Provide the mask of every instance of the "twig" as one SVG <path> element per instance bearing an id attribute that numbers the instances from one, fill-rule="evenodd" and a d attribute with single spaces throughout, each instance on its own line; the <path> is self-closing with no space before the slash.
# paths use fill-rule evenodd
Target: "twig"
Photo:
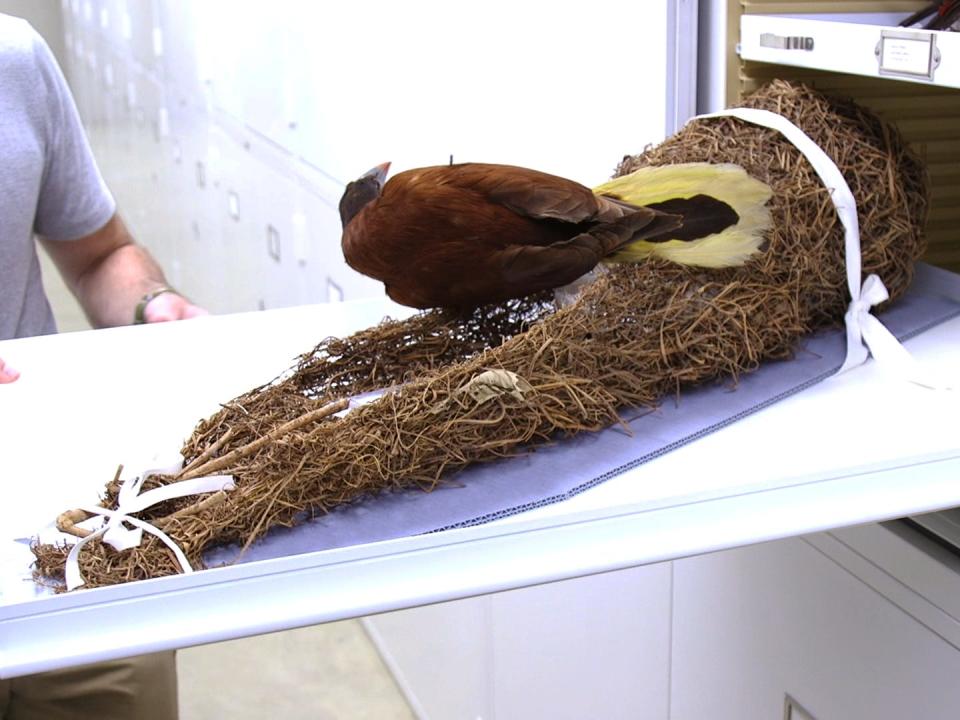
<path id="1" fill-rule="evenodd" d="M 177 474 L 178 479 L 203 463 L 215 454 L 235 433 L 236 426 L 229 428 L 224 434 L 209 446 Z"/>
<path id="2" fill-rule="evenodd" d="M 207 475 L 225 468 L 241 458 L 251 454 L 255 452 L 270 442 L 279 438 L 301 427 L 345 409 L 349 406 L 349 399 L 343 399 L 328 404 L 285 423 L 263 436 L 220 457 L 198 466 L 180 476 L 181 481 Z"/>
<path id="3" fill-rule="evenodd" d="M 152 523 L 161 530 L 170 525 L 173 521 L 182 519 L 185 517 L 196 514 L 220 504 L 227 498 L 227 493 L 223 490 L 219 490 L 200 501 L 189 506 L 182 508 L 168 516 L 162 518 Z"/>
<path id="4" fill-rule="evenodd" d="M 56 528 L 62 532 L 75 536 L 82 539 L 93 532 L 80 527 L 76 524 L 87 520 L 94 515 L 80 509 L 72 509 L 59 514 L 56 520 Z"/>
<path id="5" fill-rule="evenodd" d="M 79 538 L 83 538 L 91 534 L 93 531 L 78 527 L 78 523 L 82 522 L 95 516 L 93 514 L 78 508 L 63 512 L 56 518 L 55 525 L 59 531 L 73 535 Z M 123 466 L 121 463 L 117 468 L 112 483 L 108 483 L 109 486 L 118 482 L 123 470 Z"/>

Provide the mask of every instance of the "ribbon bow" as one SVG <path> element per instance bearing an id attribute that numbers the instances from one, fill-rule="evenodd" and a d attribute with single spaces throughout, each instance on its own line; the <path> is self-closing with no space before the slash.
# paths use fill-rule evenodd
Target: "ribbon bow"
<path id="1" fill-rule="evenodd" d="M 158 537 L 174 554 L 183 572 L 192 573 L 193 569 L 181 548 L 165 533 L 155 526 L 132 515 L 167 500 L 199 494 L 233 490 L 235 486 L 233 477 L 229 475 L 216 475 L 174 482 L 140 494 L 140 490 L 146 479 L 152 475 L 176 473 L 181 467 L 177 466 L 172 468 L 146 470 L 136 478 L 122 480 L 117 499 L 117 510 L 112 510 L 98 506 L 79 508 L 92 515 L 106 519 L 101 527 L 76 542 L 71 549 L 65 562 L 65 576 L 67 589 L 72 590 L 83 585 L 84 581 L 79 568 L 79 554 L 83 546 L 94 539 L 102 537 L 103 541 L 120 551 L 139 546 L 145 531 Z"/>
<path id="2" fill-rule="evenodd" d="M 878 276 L 871 274 L 864 282 L 858 294 L 854 296 L 845 315 L 847 339 L 847 356 L 839 373 L 863 363 L 869 354 L 881 365 L 890 369 L 914 383 L 932 389 L 948 389 L 952 387 L 921 367 L 917 361 L 885 326 L 870 312 L 870 308 L 887 300 L 890 294 Z"/>
<path id="3" fill-rule="evenodd" d="M 889 293 L 885 286 L 877 275 L 871 273 L 851 301 L 845 316 L 847 343 L 847 354 L 841 372 L 864 362 L 879 338 L 891 340 L 902 348 L 889 331 L 870 312 L 871 308 L 889 299 Z M 867 338 L 872 335 L 873 341 Z"/>

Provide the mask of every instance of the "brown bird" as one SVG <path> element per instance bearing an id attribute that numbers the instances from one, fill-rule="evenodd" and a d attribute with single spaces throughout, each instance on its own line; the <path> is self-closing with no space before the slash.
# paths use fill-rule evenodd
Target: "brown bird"
<path id="1" fill-rule="evenodd" d="M 565 285 L 591 270 L 600 261 L 632 241 L 688 240 L 719 231 L 737 222 L 737 214 L 727 204 L 704 195 L 642 207 L 596 193 L 578 183 L 545 173 L 514 166 L 472 163 L 407 170 L 384 182 L 390 163 L 383 163 L 348 185 L 339 205 L 343 225 L 342 248 L 347 263 L 357 271 L 384 282 L 386 293 L 397 303 L 419 308 L 442 307 L 465 309 Z"/>

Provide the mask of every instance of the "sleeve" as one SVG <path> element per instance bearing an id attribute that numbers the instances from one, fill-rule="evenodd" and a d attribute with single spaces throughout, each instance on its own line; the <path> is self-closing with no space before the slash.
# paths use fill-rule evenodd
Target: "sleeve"
<path id="1" fill-rule="evenodd" d="M 81 123 L 77 109 L 64 77 L 49 48 L 39 35 L 34 33 L 34 53 L 40 80 L 38 91 L 43 95 L 40 109 L 44 114 L 45 128 L 44 167 L 34 227 L 36 233 L 53 240 L 71 240 L 85 236 L 103 227 L 116 212 L 116 204 L 100 173 Z"/>

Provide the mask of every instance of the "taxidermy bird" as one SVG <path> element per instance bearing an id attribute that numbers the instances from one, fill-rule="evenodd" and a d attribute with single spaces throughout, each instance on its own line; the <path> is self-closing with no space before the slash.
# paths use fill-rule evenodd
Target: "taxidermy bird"
<path id="1" fill-rule="evenodd" d="M 534 170 L 506 165 L 467 163 L 407 170 L 386 181 L 389 163 L 383 163 L 347 185 L 339 207 L 343 225 L 342 248 L 346 262 L 357 271 L 384 282 L 386 293 L 397 303 L 419 308 L 440 307 L 466 309 L 566 285 L 593 269 L 599 262 L 636 262 L 653 254 L 686 264 L 719 267 L 743 264 L 760 246 L 769 216 L 764 206 L 771 190 L 735 165 L 690 164 L 647 168 L 611 181 L 592 191 L 579 183 Z"/>

